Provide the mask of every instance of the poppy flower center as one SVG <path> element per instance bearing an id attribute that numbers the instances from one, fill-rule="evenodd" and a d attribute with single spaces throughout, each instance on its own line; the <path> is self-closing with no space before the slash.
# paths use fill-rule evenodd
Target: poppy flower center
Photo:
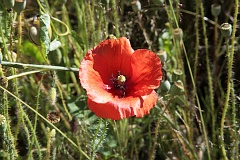
<path id="1" fill-rule="evenodd" d="M 112 76 L 111 82 L 111 86 L 112 86 L 110 90 L 111 93 L 113 93 L 113 95 L 118 96 L 120 98 L 122 98 L 126 96 L 126 86 L 125 81 L 126 83 L 127 79 L 124 75 L 120 74 L 120 72 L 118 72 L 118 76 L 114 77 Z"/>
<path id="2" fill-rule="evenodd" d="M 123 75 L 119 75 L 117 79 L 117 83 L 120 85 L 124 84 L 126 80 L 126 77 Z"/>

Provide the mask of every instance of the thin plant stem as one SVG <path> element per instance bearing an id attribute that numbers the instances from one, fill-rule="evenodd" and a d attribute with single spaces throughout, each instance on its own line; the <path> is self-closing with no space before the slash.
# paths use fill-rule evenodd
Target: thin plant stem
<path id="1" fill-rule="evenodd" d="M 205 123 L 202 112 L 203 112 L 201 108 L 201 106 L 197 92 L 196 86 L 192 72 L 189 60 L 187 54 L 186 49 L 184 43 L 183 44 L 183 50 L 186 58 L 186 62 L 188 67 L 191 80 L 193 84 L 193 90 L 195 94 L 196 92 L 195 96 L 196 100 L 199 113 L 202 127 L 203 131 L 203 135 L 205 140 L 208 156 L 208 159 L 211 160 L 211 156 L 209 155 L 211 155 L 209 146 L 208 137 L 207 135 Z"/>
<path id="2" fill-rule="evenodd" d="M 40 92 L 41 94 L 40 90 L 42 82 L 44 76 L 42 76 L 37 90 L 36 103 L 36 110 L 38 110 L 39 104 Z M 41 149 L 39 143 L 36 143 L 37 150 L 39 158 L 40 159 L 42 159 L 42 154 Z M 36 131 L 38 117 L 36 113 L 34 119 L 34 123 L 33 130 Z M 31 152 L 33 146 L 32 142 L 31 145 L 29 147 L 29 151 Z M 35 135 L 32 139 L 33 142 L 34 138 L 36 138 L 36 137 Z M 37 139 L 36 142 L 38 142 Z"/>
<path id="3" fill-rule="evenodd" d="M 22 36 L 22 13 L 20 12 L 18 16 L 18 39 L 17 54 L 17 63 L 19 59 L 20 57 L 21 59 L 21 53 L 20 48 L 21 50 Z"/>
<path id="4" fill-rule="evenodd" d="M 226 39 L 226 48 L 228 60 L 228 71 L 227 88 L 226 97 L 223 110 L 221 121 L 220 132 L 220 138 L 221 146 L 223 157 L 226 160 L 228 159 L 226 154 L 226 150 L 224 144 L 224 135 L 223 135 L 224 133 L 223 128 L 224 130 L 224 125 L 225 119 L 229 104 L 230 93 L 231 89 L 232 77 L 232 73 L 231 56 L 229 52 L 229 41 L 230 40 Z"/>
<path id="5" fill-rule="evenodd" d="M 98 140 L 98 135 L 100 131 L 102 122 L 103 121 L 102 118 L 100 118 L 98 123 L 98 127 L 95 134 L 94 135 L 92 143 L 93 148 L 92 149 L 91 159 L 94 160 L 96 151 L 97 149 L 97 145 L 98 141 L 97 138 Z"/>
<path id="6" fill-rule="evenodd" d="M 227 84 L 227 88 L 226 97 L 224 105 L 223 112 L 221 120 L 220 132 L 220 136 L 221 140 L 220 139 L 223 158 L 226 160 L 228 159 L 224 143 L 224 125 L 226 114 L 228 109 L 229 103 L 230 98 L 231 90 L 234 90 L 233 75 L 233 67 L 234 51 L 236 27 L 237 21 L 238 11 L 238 7 L 235 7 L 234 19 L 233 26 L 231 41 L 231 52 L 229 52 L 229 39 L 226 38 L 226 48 L 228 60 L 228 65 L 227 63 L 228 70 L 227 75 L 228 73 Z M 239 0 L 235 0 L 235 6 L 238 6 Z M 239 143 L 235 141 L 235 146 L 237 146 L 236 143 Z M 231 109 L 235 110 L 235 106 Z M 235 124 L 233 125 L 237 124 L 235 123 L 237 122 L 233 121 Z M 231 92 L 234 94 L 234 91 Z"/>
<path id="7" fill-rule="evenodd" d="M 4 66 L 6 66 L 16 68 L 20 68 L 24 69 L 29 68 L 37 68 L 42 69 L 53 70 L 68 71 L 78 72 L 79 70 L 79 68 L 64 67 L 60 66 L 44 65 L 28 64 L 18 63 L 12 62 L 2 61 L 1 65 Z"/>
<path id="8" fill-rule="evenodd" d="M 203 32 L 204 40 L 205 49 L 206 55 L 206 63 L 207 73 L 209 93 L 209 99 L 211 111 L 210 113 L 211 115 L 211 125 L 213 137 L 215 136 L 215 117 L 214 106 L 214 102 L 213 85 L 211 72 L 210 65 L 209 54 L 208 45 L 208 41 L 206 27 L 205 21 L 202 19 Z M 200 12 L 202 17 L 204 17 L 204 13 L 203 2 L 201 1 L 199 1 L 200 5 Z"/>
<path id="9" fill-rule="evenodd" d="M 195 26 L 196 41 L 195 53 L 194 64 L 194 68 L 193 73 L 194 71 L 193 75 L 195 83 L 196 82 L 197 78 L 198 59 L 199 51 L 199 27 L 198 29 L 199 23 L 199 16 L 195 16 L 195 24 L 196 28 Z M 196 15 L 199 15 L 199 5 L 197 0 L 196 3 Z"/>
<path id="10" fill-rule="evenodd" d="M 56 126 L 51 123 L 37 111 L 30 106 L 15 95 L 3 87 L 1 85 L 0 88 L 1 89 L 7 93 L 12 96 L 17 100 L 27 107 L 29 109 L 32 111 L 45 121 L 50 126 L 56 130 L 58 132 L 65 138 L 75 147 L 88 159 L 90 159 L 90 157 L 74 143 L 70 138 L 59 129 Z"/>

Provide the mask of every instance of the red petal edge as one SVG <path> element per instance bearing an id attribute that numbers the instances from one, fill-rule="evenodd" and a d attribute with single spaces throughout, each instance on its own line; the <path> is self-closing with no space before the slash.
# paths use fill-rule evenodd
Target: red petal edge
<path id="1" fill-rule="evenodd" d="M 128 118 L 134 116 L 139 117 L 139 118 L 144 116 L 145 115 L 150 113 L 150 111 L 155 105 L 158 98 L 157 94 L 155 91 L 151 91 L 153 92 L 149 95 L 144 96 L 140 97 L 128 97 L 119 99 L 118 97 L 115 97 L 110 101 L 106 103 L 97 103 L 93 101 L 89 98 L 88 101 L 88 105 L 89 109 L 93 111 L 96 115 L 97 116 L 103 118 L 108 118 L 112 120 L 119 120 L 124 118 Z"/>

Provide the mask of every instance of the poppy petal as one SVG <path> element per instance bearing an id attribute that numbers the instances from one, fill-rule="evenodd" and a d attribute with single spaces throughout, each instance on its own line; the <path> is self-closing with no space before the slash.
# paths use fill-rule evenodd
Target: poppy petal
<path id="1" fill-rule="evenodd" d="M 93 66 L 94 70 L 96 70 L 100 75 L 104 83 L 109 83 L 109 79 L 110 79 L 118 74 L 118 71 L 125 75 L 130 75 L 132 71 L 131 70 L 131 56 L 134 52 L 134 51 L 131 47 L 130 43 L 128 39 L 124 37 L 116 39 L 108 39 L 102 42 L 96 47 L 92 50 L 88 52 L 87 56 L 92 56 L 94 61 Z"/>
<path id="2" fill-rule="evenodd" d="M 106 89 L 107 86 L 104 84 L 98 72 L 93 69 L 93 61 L 91 56 L 89 56 L 84 60 L 82 61 L 81 66 L 79 72 L 79 76 L 81 83 L 82 87 L 86 89 L 88 97 L 88 98 L 96 100 L 95 101 L 95 102 L 104 103 L 108 102 L 112 97 L 111 93 L 107 92 Z M 100 95 L 102 96 L 99 96 Z"/>
<path id="3" fill-rule="evenodd" d="M 106 103 L 97 103 L 93 101 L 93 100 L 89 98 L 88 101 L 88 105 L 89 109 L 93 111 L 98 117 L 104 118 L 108 118 L 114 120 L 119 120 L 124 118 L 128 118 L 134 116 L 138 117 L 142 117 L 150 112 L 150 109 L 152 109 L 156 103 L 158 97 L 155 91 L 151 91 L 153 92 L 149 95 L 144 96 L 140 97 L 129 97 L 123 98 L 113 97 L 112 100 Z"/>
<path id="4" fill-rule="evenodd" d="M 158 56 L 154 53 L 148 50 L 144 49 L 139 49 L 134 52 L 132 56 L 132 59 L 131 63 L 133 70 L 129 84 L 131 86 L 130 95 L 136 95 L 140 96 L 144 95 L 149 94 L 153 91 L 151 90 L 158 88 L 160 84 L 160 80 L 162 79 L 162 73 L 161 69 L 162 67 L 161 62 Z"/>

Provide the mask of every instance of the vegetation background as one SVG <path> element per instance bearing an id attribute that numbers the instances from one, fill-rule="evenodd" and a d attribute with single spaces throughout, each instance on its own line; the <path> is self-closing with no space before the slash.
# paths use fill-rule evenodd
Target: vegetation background
<path id="1" fill-rule="evenodd" d="M 240 61 L 239 28 L 239 0 L 211 0 L 207 1 L 195 0 L 143 0 L 139 1 L 121 0 L 61 0 L 55 1 L 41 0 L 19 0 L 14 3 L 26 3 L 26 7 L 7 7 L 5 0 L 0 0 L 0 60 L 1 64 L 0 69 L 0 123 L 0 159 L 66 159 L 70 160 L 81 159 L 140 159 L 192 159 L 239 159 L 239 143 L 240 133 L 239 126 L 240 116 L 239 112 L 240 88 L 240 69 L 238 65 Z M 86 100 L 86 94 L 79 82 L 78 71 L 81 61 L 87 51 L 109 36 L 111 34 L 120 37 L 124 36 L 130 39 L 131 44 L 134 49 L 147 48 L 158 54 L 162 61 L 164 76 L 160 87 L 157 91 L 159 95 L 159 101 L 150 114 L 142 118 L 131 118 L 118 121 L 107 120 L 96 117 L 87 107 Z M 35 26 L 33 19 L 34 15 L 40 15 L 40 28 L 36 28 L 38 33 L 42 33 L 40 46 L 36 45 L 30 38 L 32 33 L 31 26 Z M 53 48 L 48 53 L 50 40 L 48 36 L 49 16 L 51 21 L 52 35 L 51 39 Z M 69 67 L 73 68 L 72 71 L 63 71 Z M 19 62 L 14 65 L 6 62 Z"/>

